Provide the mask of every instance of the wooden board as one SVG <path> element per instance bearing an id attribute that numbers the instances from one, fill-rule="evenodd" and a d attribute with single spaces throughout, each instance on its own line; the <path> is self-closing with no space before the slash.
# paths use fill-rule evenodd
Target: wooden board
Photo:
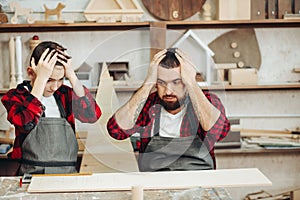
<path id="1" fill-rule="evenodd" d="M 150 42 L 151 46 L 150 57 L 150 63 L 152 59 L 153 59 L 154 55 L 163 49 L 165 49 L 166 43 L 166 23 L 160 22 L 151 22 L 150 25 Z"/>
<path id="2" fill-rule="evenodd" d="M 129 138 L 121 141 L 111 138 L 107 132 L 106 126 L 99 122 L 95 124 L 89 130 L 88 136 L 86 140 L 85 148 L 81 162 L 80 173 L 92 172 L 93 173 L 123 172 L 139 172 L 137 161 Z"/>
<path id="3" fill-rule="evenodd" d="M 189 171 L 155 172 L 118 173 L 109 173 L 95 174 L 83 176 L 55 176 L 33 177 L 27 191 L 39 193 L 48 192 L 64 192 L 87 191 L 108 191 L 131 190 L 133 186 L 142 186 L 145 190 L 164 189 L 187 189 L 197 187 L 209 188 L 222 187 L 232 187 L 271 186 L 272 184 L 270 180 L 256 168 L 250 168 L 246 169 L 233 169 L 211 170 Z"/>
<path id="4" fill-rule="evenodd" d="M 137 163 L 130 140 L 130 139 L 119 141 L 114 139 L 110 137 L 106 128 L 106 124 L 115 111 L 119 107 L 119 103 L 114 89 L 112 77 L 110 77 L 106 63 L 104 62 L 102 66 L 101 74 L 97 91 L 96 97 L 96 101 L 100 107 L 102 111 L 102 115 L 98 121 L 94 124 L 88 127 L 88 135 L 86 136 L 84 153 L 83 154 L 81 163 L 80 172 L 91 172 L 95 173 L 112 172 L 135 172 L 139 171 Z"/>
<path id="5" fill-rule="evenodd" d="M 206 0 L 142 0 L 142 2 L 146 9 L 156 18 L 162 20 L 166 20 L 170 21 L 177 20 L 183 20 L 188 18 L 192 16 L 201 10 L 202 7 Z"/>

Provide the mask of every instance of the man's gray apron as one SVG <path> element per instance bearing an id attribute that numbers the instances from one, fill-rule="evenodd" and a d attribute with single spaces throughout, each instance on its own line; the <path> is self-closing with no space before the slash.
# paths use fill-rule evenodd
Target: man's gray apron
<path id="1" fill-rule="evenodd" d="M 72 128 L 65 118 L 66 116 L 64 108 L 62 106 L 60 101 L 56 100 L 61 114 L 62 118 L 49 118 L 41 117 L 40 121 L 36 126 L 28 135 L 22 144 L 22 148 L 23 156 L 19 173 L 21 175 L 25 173 L 31 173 L 29 174 L 38 173 L 44 174 L 59 173 L 76 173 L 76 165 L 78 149 L 78 144 L 74 132 Z"/>
<path id="2" fill-rule="evenodd" d="M 192 136 L 176 138 L 172 138 L 164 137 L 159 136 L 159 129 L 160 113 L 156 118 L 154 124 L 154 131 L 155 135 L 151 139 L 146 148 L 144 153 L 141 154 L 139 160 L 139 167 L 140 171 L 164 171 L 187 170 L 204 170 L 213 169 L 214 165 L 213 160 L 206 146 L 199 137 L 197 133 L 197 128 L 198 126 L 192 114 L 191 104 L 189 104 L 187 111 L 189 122 L 191 123 L 192 131 Z"/>

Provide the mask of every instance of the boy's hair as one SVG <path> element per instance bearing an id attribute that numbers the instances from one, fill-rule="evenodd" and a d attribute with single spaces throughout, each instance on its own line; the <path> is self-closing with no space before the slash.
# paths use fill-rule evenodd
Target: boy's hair
<path id="1" fill-rule="evenodd" d="M 30 60 L 30 67 L 31 65 L 31 61 L 33 57 L 36 65 L 37 65 L 39 61 L 41 56 L 46 49 L 49 48 L 49 50 L 46 56 L 50 54 L 52 50 L 56 50 L 57 53 L 63 55 L 66 59 L 59 58 L 66 62 L 69 57 L 63 54 L 58 51 L 59 50 L 63 52 L 67 49 L 63 47 L 63 46 L 55 42 L 49 41 L 45 41 L 40 43 L 39 43 L 34 49 L 31 55 Z M 63 64 L 61 62 L 57 61 L 55 65 L 63 66 Z"/>
<path id="2" fill-rule="evenodd" d="M 159 64 L 159 66 L 160 66 L 167 69 L 179 67 L 180 65 L 180 63 L 175 54 L 177 48 L 168 48 L 166 54 L 166 55 L 161 61 Z"/>

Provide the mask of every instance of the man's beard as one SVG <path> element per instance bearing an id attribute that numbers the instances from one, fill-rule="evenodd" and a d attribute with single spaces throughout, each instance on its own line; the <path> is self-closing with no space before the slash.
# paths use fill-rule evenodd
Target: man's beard
<path id="1" fill-rule="evenodd" d="M 183 105 L 186 104 L 186 98 L 187 98 L 186 96 L 178 100 L 178 98 L 176 96 L 172 95 L 165 95 L 161 98 L 160 99 L 160 104 L 166 109 L 164 110 L 171 111 L 175 110 L 177 109 Z M 175 97 L 177 100 L 174 102 L 167 102 L 163 100 L 164 98 L 165 97 Z"/>

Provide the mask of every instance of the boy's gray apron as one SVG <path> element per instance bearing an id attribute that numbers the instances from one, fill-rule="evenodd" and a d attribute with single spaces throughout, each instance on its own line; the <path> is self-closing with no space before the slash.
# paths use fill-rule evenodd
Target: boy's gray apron
<path id="1" fill-rule="evenodd" d="M 30 174 L 37 173 L 47 174 L 56 173 L 73 173 L 77 172 L 76 167 L 78 148 L 78 144 L 74 132 L 72 128 L 65 118 L 66 116 L 65 111 L 60 101 L 55 98 L 59 108 L 62 118 L 49 118 L 41 117 L 40 121 L 32 131 L 28 135 L 24 141 L 22 145 L 22 149 L 23 155 L 20 169 L 19 174 L 30 173 Z"/>
<path id="2" fill-rule="evenodd" d="M 140 171 L 163 171 L 186 170 L 204 170 L 213 169 L 214 165 L 213 160 L 206 146 L 199 137 L 197 133 L 197 124 L 191 115 L 193 111 L 191 108 L 191 104 L 189 104 L 187 111 L 189 122 L 191 123 L 192 131 L 192 136 L 176 138 L 172 138 L 164 137 L 159 136 L 159 130 L 160 114 L 157 115 L 154 124 L 154 133 L 156 133 L 151 139 L 146 148 L 144 153 L 141 154 L 139 160 L 139 167 Z"/>

